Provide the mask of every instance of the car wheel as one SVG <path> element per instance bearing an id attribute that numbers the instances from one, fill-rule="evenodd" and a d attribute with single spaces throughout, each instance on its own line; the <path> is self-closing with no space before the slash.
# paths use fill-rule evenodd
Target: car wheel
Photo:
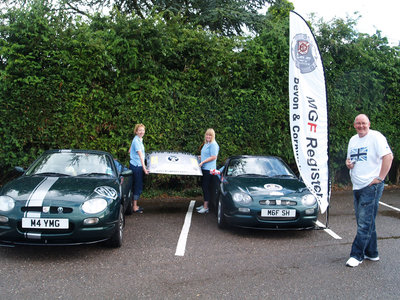
<path id="1" fill-rule="evenodd" d="M 127 205 L 126 212 L 125 210 L 126 215 L 132 215 L 133 213 L 133 198 L 132 191 L 129 191 L 129 193 L 127 199 L 124 200 L 128 202 Z"/>
<path id="2" fill-rule="evenodd" d="M 228 227 L 228 225 L 225 218 L 224 213 L 224 207 L 222 201 L 222 197 L 221 194 L 218 198 L 218 202 L 217 217 L 217 222 L 218 226 L 220 229 L 224 229 Z"/>
<path id="3" fill-rule="evenodd" d="M 114 233 L 108 242 L 108 245 L 114 248 L 118 248 L 122 246 L 123 236 L 123 232 L 125 224 L 125 219 L 123 210 L 123 206 L 121 203 L 119 211 L 119 215 L 117 225 L 117 227 Z"/>

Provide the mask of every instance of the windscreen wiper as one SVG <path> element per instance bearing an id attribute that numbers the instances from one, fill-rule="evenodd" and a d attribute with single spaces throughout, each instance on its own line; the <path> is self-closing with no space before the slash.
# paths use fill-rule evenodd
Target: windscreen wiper
<path id="1" fill-rule="evenodd" d="M 43 172 L 41 173 L 36 173 L 31 175 L 35 175 L 42 176 L 57 177 L 67 177 L 72 176 L 67 174 L 55 172 Z"/>
<path id="2" fill-rule="evenodd" d="M 97 172 L 93 172 L 89 173 L 85 173 L 77 175 L 77 176 L 88 177 L 104 176 L 114 176 L 111 174 L 109 174 Z"/>
<path id="3" fill-rule="evenodd" d="M 275 175 L 271 177 L 278 178 L 295 178 L 295 176 L 293 175 L 285 174 L 281 174 L 279 175 Z"/>
<path id="4" fill-rule="evenodd" d="M 242 174 L 235 176 L 238 177 L 270 177 L 267 175 L 258 174 L 252 173 L 244 173 L 246 174 Z"/>

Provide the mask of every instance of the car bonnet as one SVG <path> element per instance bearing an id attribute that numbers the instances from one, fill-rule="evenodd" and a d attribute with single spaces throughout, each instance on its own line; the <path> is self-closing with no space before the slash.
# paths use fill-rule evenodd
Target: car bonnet
<path id="1" fill-rule="evenodd" d="M 304 184 L 296 178 L 275 178 L 261 177 L 263 178 L 255 177 L 230 177 L 226 180 L 225 187 L 231 191 L 238 190 L 248 193 L 253 196 L 264 195 L 269 195 L 273 196 L 280 195 L 286 195 L 294 193 L 300 193 L 306 190 L 306 188 Z"/>
<path id="2" fill-rule="evenodd" d="M 47 202 L 61 201 L 74 202 L 79 204 L 92 197 L 97 194 L 101 197 L 112 198 L 118 197 L 119 192 L 118 183 L 115 178 L 99 178 L 59 177 L 27 176 L 22 176 L 3 187 L 2 195 L 7 195 L 18 201 L 25 201 L 30 202 L 33 206 L 50 205 Z"/>

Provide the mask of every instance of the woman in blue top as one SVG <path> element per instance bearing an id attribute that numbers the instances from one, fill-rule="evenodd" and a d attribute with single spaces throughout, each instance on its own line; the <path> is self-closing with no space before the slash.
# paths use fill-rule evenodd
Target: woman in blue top
<path id="1" fill-rule="evenodd" d="M 211 197 L 212 191 L 211 189 L 213 185 L 211 181 L 215 178 L 210 174 L 210 170 L 216 169 L 216 164 L 219 150 L 219 146 L 215 139 L 215 132 L 212 128 L 208 128 L 205 134 L 204 144 L 201 150 L 201 156 L 199 166 L 201 167 L 203 175 L 202 180 L 202 187 L 204 198 L 204 205 L 197 208 L 197 211 L 202 214 L 209 212 L 208 203 Z"/>
<path id="2" fill-rule="evenodd" d="M 143 186 L 143 174 L 149 174 L 149 172 L 146 168 L 144 158 L 145 160 L 145 150 L 143 142 L 143 137 L 145 133 L 145 126 L 142 124 L 136 124 L 134 130 L 135 136 L 132 142 L 129 150 L 130 154 L 130 164 L 129 168 L 133 171 L 133 183 L 132 187 L 133 197 L 133 211 L 137 213 L 142 213 L 143 209 L 137 205 L 137 201 L 138 201 L 142 192 Z"/>

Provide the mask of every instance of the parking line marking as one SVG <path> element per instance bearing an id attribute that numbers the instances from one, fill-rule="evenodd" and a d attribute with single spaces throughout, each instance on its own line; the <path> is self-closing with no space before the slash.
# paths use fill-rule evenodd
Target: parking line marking
<path id="1" fill-rule="evenodd" d="M 330 235 L 335 239 L 342 239 L 341 237 L 336 234 L 336 233 L 331 230 L 327 228 L 326 227 L 324 224 L 317 220 L 316 223 L 317 226 L 325 228 L 324 231 Z"/>
<path id="2" fill-rule="evenodd" d="M 343 239 L 331 230 L 327 228 L 326 227 L 324 224 L 317 220 L 316 223 L 317 226 L 325 228 L 324 231 L 326 232 L 334 238 L 337 239 Z M 383 202 L 379 201 L 379 205 L 380 204 L 387 207 L 397 211 L 400 212 L 400 209 L 390 205 Z"/>
<path id="3" fill-rule="evenodd" d="M 393 206 L 387 204 L 383 202 L 379 201 L 379 205 L 380 204 L 387 207 L 397 211 L 400 212 L 400 209 Z"/>
<path id="4" fill-rule="evenodd" d="M 188 210 L 186 214 L 185 219 L 180 236 L 178 242 L 175 254 L 177 256 L 184 256 L 186 246 L 187 238 L 189 231 L 189 230 L 191 223 L 192 214 L 194 205 L 195 205 L 195 200 L 191 200 Z"/>

